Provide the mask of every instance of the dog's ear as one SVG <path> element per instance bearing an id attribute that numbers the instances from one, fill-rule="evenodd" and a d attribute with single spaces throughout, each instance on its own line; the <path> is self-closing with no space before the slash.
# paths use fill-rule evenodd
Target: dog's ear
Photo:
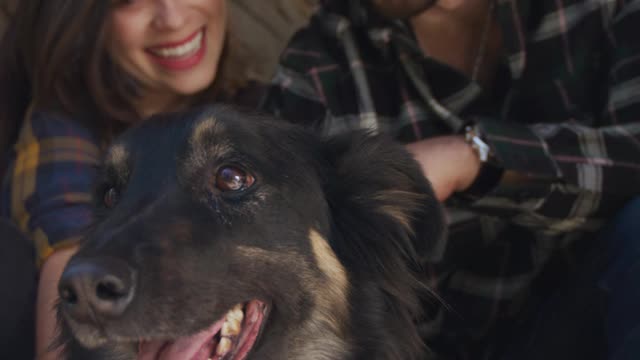
<path id="1" fill-rule="evenodd" d="M 430 305 L 440 302 L 437 294 L 427 286 L 427 264 L 435 257 L 445 235 L 445 227 L 443 211 L 431 187 L 417 163 L 404 147 L 388 138 L 357 132 L 325 140 L 323 150 L 329 162 L 328 171 L 325 175 L 325 194 L 330 210 L 332 228 L 329 240 L 336 254 L 347 268 L 354 283 L 358 284 L 358 290 L 352 294 L 367 307 L 366 311 L 358 312 L 355 320 L 368 324 L 377 324 L 372 319 L 385 319 L 385 326 L 379 328 L 378 337 L 370 341 L 374 343 L 387 342 L 390 346 L 380 350 L 385 353 L 380 358 L 417 359 L 416 354 L 424 354 L 424 344 L 415 324 L 428 315 Z"/>
<path id="2" fill-rule="evenodd" d="M 326 194 L 331 210 L 334 227 L 338 235 L 349 238 L 337 243 L 351 248 L 337 249 L 350 261 L 364 261 L 382 271 L 387 271 L 389 266 L 394 266 L 392 254 L 400 255 L 404 261 L 420 270 L 426 261 L 432 257 L 445 234 L 445 227 L 443 211 L 428 181 L 423 175 L 419 165 L 403 146 L 384 136 L 376 136 L 363 132 L 356 132 L 326 139 L 323 145 L 332 169 L 326 179 Z"/>

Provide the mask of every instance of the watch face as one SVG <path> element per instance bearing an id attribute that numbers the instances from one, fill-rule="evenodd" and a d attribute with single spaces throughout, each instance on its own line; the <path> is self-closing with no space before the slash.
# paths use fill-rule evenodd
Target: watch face
<path id="1" fill-rule="evenodd" d="M 469 143 L 478 156 L 481 162 L 487 162 L 489 158 L 491 151 L 490 146 L 481 138 L 479 130 L 476 126 L 468 126 L 465 130 L 465 139 L 467 143 Z"/>

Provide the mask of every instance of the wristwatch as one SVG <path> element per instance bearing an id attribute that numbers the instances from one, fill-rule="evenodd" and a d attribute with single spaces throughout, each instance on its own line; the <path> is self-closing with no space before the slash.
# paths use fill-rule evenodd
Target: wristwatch
<path id="1" fill-rule="evenodd" d="M 480 135 L 480 131 L 478 125 L 469 125 L 465 127 L 465 140 L 472 148 L 476 153 L 480 159 L 481 163 L 486 163 L 489 159 L 491 152 L 490 146 L 486 143 Z"/>
<path id="2" fill-rule="evenodd" d="M 482 197 L 495 187 L 500 181 L 504 172 L 503 168 L 499 164 L 490 146 L 483 137 L 480 127 L 476 124 L 470 124 L 465 127 L 464 132 L 465 141 L 468 143 L 477 155 L 481 163 L 481 167 L 478 175 L 470 187 L 458 194 L 466 198 L 475 199 Z"/>

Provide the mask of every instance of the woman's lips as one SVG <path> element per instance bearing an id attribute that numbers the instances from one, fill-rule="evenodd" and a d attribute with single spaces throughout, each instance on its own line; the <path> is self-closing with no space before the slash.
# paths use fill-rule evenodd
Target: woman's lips
<path id="1" fill-rule="evenodd" d="M 204 28 L 202 28 L 185 39 L 179 42 L 165 44 L 148 48 L 147 47 L 146 52 L 152 60 L 159 65 L 169 70 L 187 70 L 198 65 L 204 56 L 206 49 L 205 33 Z"/>

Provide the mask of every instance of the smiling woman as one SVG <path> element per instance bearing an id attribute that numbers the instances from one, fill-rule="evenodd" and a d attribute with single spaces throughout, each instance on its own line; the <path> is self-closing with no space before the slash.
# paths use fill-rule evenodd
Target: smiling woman
<path id="1" fill-rule="evenodd" d="M 230 41 L 231 33 L 228 29 L 226 0 L 32 0 L 18 2 L 0 46 L 0 174 L 4 173 L 0 198 L 0 215 L 11 219 L 35 244 L 40 273 L 37 312 L 37 355 L 39 359 L 55 359 L 59 355 L 47 350 L 53 336 L 55 320 L 51 309 L 56 299 L 58 278 L 84 230 L 92 220 L 89 195 L 103 149 L 121 131 L 155 113 L 179 110 L 193 105 L 221 99 L 232 101 L 236 92 L 246 84 L 245 55 L 237 41 Z"/>
<path id="2" fill-rule="evenodd" d="M 102 130 L 122 127 L 122 123 L 134 122 L 158 111 L 168 110 L 198 101 L 232 97 L 235 91 L 244 85 L 244 71 L 233 71 L 244 68 L 244 53 L 235 47 L 235 42 L 226 40 L 230 35 L 227 29 L 226 0 L 206 1 L 202 0 L 174 1 L 141 0 L 133 1 L 86 1 L 56 0 L 21 2 L 3 42 L 2 80 L 0 95 L 11 100 L 0 111 L 0 122 L 8 131 L 3 132 L 1 145 L 7 146 L 7 135 L 14 135 L 28 105 L 37 110 L 57 110 L 81 120 L 80 114 L 91 114 L 87 127 Z M 184 51 L 196 51 L 186 57 Z"/>
<path id="3" fill-rule="evenodd" d="M 210 86 L 215 78 L 225 42 L 227 21 L 226 22 L 227 8 L 224 0 L 195 0 L 179 2 L 145 0 L 115 4 L 106 23 L 106 48 L 113 58 L 128 74 L 135 74 L 139 85 L 144 90 L 144 96 L 139 99 L 137 105 L 145 116 L 176 105 L 183 101 L 183 97 L 196 94 Z"/>

